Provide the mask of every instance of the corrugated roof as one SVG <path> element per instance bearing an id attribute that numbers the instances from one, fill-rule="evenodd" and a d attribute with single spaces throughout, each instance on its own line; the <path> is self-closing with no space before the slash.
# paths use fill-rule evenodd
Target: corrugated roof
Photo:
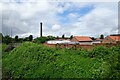
<path id="1" fill-rule="evenodd" d="M 79 41 L 92 41 L 92 39 L 90 37 L 86 36 L 73 36 Z"/>
<path id="2" fill-rule="evenodd" d="M 116 41 L 120 41 L 120 36 L 109 36 L 110 38 Z"/>

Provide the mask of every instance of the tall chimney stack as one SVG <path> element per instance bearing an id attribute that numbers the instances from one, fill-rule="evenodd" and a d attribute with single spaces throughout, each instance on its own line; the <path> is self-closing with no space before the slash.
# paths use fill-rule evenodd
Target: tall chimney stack
<path id="1" fill-rule="evenodd" d="M 40 37 L 42 37 L 42 21 L 40 24 Z"/>

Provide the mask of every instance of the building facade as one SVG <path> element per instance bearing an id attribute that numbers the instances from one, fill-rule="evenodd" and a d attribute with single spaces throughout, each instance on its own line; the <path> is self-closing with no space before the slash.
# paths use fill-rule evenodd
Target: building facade
<path id="1" fill-rule="evenodd" d="M 86 36 L 74 36 L 73 39 L 70 40 L 73 42 L 79 42 L 79 44 L 91 45 L 92 43 L 92 39 L 90 37 Z"/>
<path id="2" fill-rule="evenodd" d="M 116 43 L 120 42 L 120 35 L 115 35 L 113 36 L 108 36 L 103 39 L 102 43 Z"/>

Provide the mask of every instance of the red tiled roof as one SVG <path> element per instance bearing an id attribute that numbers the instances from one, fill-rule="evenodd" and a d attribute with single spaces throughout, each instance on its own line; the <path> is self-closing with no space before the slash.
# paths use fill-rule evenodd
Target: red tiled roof
<path id="1" fill-rule="evenodd" d="M 120 36 L 109 36 L 110 38 L 116 41 L 120 41 Z"/>
<path id="2" fill-rule="evenodd" d="M 86 36 L 73 36 L 79 41 L 92 41 L 92 39 L 90 37 Z"/>

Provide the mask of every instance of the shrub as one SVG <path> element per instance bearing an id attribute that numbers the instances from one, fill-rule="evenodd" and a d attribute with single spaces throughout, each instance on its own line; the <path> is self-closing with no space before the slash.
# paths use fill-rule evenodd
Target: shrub
<path id="1" fill-rule="evenodd" d="M 51 78 L 83 78 L 106 77 L 107 74 L 109 70 L 109 66 L 105 63 L 101 62 L 99 62 L 95 59 L 87 58 L 81 56 L 81 54 L 87 53 L 88 52 L 81 49 L 57 49 L 46 47 L 42 45 L 37 44 L 29 42 L 25 42 L 27 43 L 24 43 L 20 46 L 10 52 L 10 53 L 3 57 L 3 66 L 5 70 L 15 78 Z"/>
<path id="2" fill-rule="evenodd" d="M 105 55 L 109 54 L 109 52 L 108 48 L 107 48 L 103 46 L 98 46 L 96 47 L 92 50 L 90 51 L 89 56 L 93 58 L 93 57 L 104 58 Z"/>
<path id="3" fill-rule="evenodd" d="M 96 47 L 93 50 L 89 51 L 82 49 L 59 49 L 47 47 L 42 45 L 30 42 L 24 42 L 26 43 L 22 43 L 22 45 L 14 49 L 9 53 L 11 54 L 5 54 L 7 55 L 3 56 L 3 69 L 4 69 L 6 73 L 15 78 L 119 78 L 119 69 L 117 65 L 118 65 L 118 58 L 117 60 L 118 54 L 118 47 L 107 48 L 102 46 Z M 91 55 L 95 57 L 96 58 L 92 58 L 86 56 L 91 56 Z"/>

